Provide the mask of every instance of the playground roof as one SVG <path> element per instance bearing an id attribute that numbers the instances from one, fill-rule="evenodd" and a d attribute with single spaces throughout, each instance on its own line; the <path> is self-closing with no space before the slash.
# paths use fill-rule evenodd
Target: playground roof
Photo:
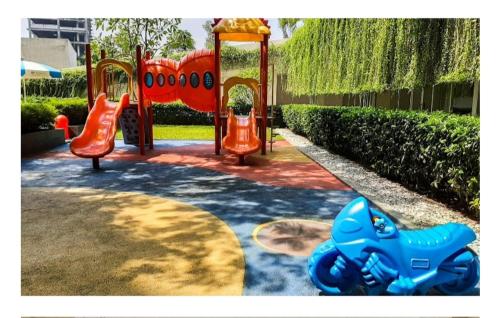
<path id="1" fill-rule="evenodd" d="M 265 34 L 269 35 L 271 32 L 266 20 L 258 18 L 224 18 L 222 19 L 214 19 L 213 30 L 214 33 L 219 33 L 219 39 L 222 41 L 258 42 L 263 40 Z"/>

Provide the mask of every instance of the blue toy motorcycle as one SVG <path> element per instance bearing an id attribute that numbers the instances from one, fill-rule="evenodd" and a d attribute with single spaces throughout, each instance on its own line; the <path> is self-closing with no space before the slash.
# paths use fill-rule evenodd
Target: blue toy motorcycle
<path id="1" fill-rule="evenodd" d="M 469 292 L 479 283 L 479 259 L 476 253 L 466 246 L 476 239 L 475 233 L 467 226 L 462 224 L 450 223 L 423 230 L 408 231 L 398 230 L 393 222 L 385 215 L 376 209 L 370 208 L 367 199 L 360 197 L 346 205 L 335 219 L 332 230 L 332 238 L 318 246 L 309 259 L 308 266 L 309 274 L 315 286 L 328 295 L 349 294 L 359 285 L 365 286 L 369 295 L 388 293 L 398 295 L 426 294 L 433 287 L 446 295 L 461 295 Z"/>

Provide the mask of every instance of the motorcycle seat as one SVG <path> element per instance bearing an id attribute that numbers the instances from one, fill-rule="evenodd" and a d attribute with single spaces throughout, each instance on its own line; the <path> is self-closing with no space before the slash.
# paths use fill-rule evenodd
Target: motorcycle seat
<path id="1" fill-rule="evenodd" d="M 406 230 L 400 231 L 400 238 L 401 242 L 411 248 L 423 249 L 430 248 L 435 248 L 441 246 L 449 245 L 460 240 L 466 240 L 470 235 L 475 236 L 471 229 L 461 224 L 453 223 L 447 223 L 449 224 L 439 225 L 431 228 L 420 230 Z"/>

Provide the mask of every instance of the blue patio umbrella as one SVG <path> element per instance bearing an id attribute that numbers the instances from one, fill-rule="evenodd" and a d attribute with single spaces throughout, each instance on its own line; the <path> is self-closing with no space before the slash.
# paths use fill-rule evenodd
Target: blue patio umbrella
<path id="1" fill-rule="evenodd" d="M 48 79 L 53 78 L 55 79 L 62 78 L 62 74 L 61 71 L 47 65 L 29 61 L 21 60 L 21 78 L 23 79 L 24 99 L 26 96 L 25 79 Z"/>

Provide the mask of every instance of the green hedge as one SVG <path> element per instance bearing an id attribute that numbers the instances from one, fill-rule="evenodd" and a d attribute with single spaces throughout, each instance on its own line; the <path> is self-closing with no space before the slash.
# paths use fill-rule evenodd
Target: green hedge
<path id="1" fill-rule="evenodd" d="M 213 120 L 212 116 L 208 113 L 199 112 L 191 109 L 179 102 L 174 103 L 164 104 L 154 104 L 153 109 L 154 123 L 164 125 L 209 125 L 213 124 Z"/>
<path id="2" fill-rule="evenodd" d="M 88 113 L 87 100 L 84 98 L 65 98 L 43 97 L 27 97 L 26 102 L 22 101 L 22 109 L 27 108 L 24 112 L 23 127 L 23 133 L 39 130 L 39 127 L 48 127 L 53 123 L 54 119 L 58 114 L 62 114 L 68 117 L 70 125 L 81 125 L 85 123 Z M 155 124 L 170 125 L 213 125 L 213 115 L 196 111 L 191 109 L 180 102 L 165 104 L 155 104 L 153 108 Z M 233 103 L 230 106 L 234 108 L 236 114 L 247 115 L 251 109 L 251 105 Z M 279 107 L 275 107 L 275 125 L 284 126 L 281 117 L 281 112 Z"/>
<path id="3" fill-rule="evenodd" d="M 65 97 L 85 97 L 87 93 L 86 74 L 85 70 L 74 70 L 66 71 L 62 70 L 63 79 L 33 79 L 25 80 L 26 94 L 28 96 Z M 23 86 L 21 82 L 21 90 L 23 90 Z"/>
<path id="4" fill-rule="evenodd" d="M 42 97 L 29 97 L 25 100 L 21 101 L 21 115 L 22 119 L 21 124 L 21 129 L 22 133 L 34 132 L 43 129 L 51 128 L 57 115 L 62 114 L 68 117 L 70 125 L 80 125 L 85 123 L 88 113 L 88 109 L 86 99 L 80 98 L 64 98 Z"/>
<path id="5" fill-rule="evenodd" d="M 47 109 L 47 107 L 54 109 L 56 111 L 56 115 L 61 114 L 67 116 L 69 120 L 70 125 L 80 125 L 85 123 L 88 114 L 88 110 L 87 101 L 85 98 L 66 98 L 44 97 L 35 97 L 27 97 L 26 100 L 21 102 L 22 105 L 27 103 L 39 105 L 42 109 Z"/>
<path id="6" fill-rule="evenodd" d="M 21 133 L 23 134 L 38 131 L 44 129 L 48 129 L 52 128 L 53 123 L 54 119 L 57 115 L 57 111 L 52 105 L 43 103 L 38 103 L 34 101 L 26 101 L 21 104 Z"/>
<path id="7" fill-rule="evenodd" d="M 81 125 L 85 123 L 88 115 L 88 106 L 87 99 L 81 98 L 64 98 L 66 99 L 58 98 L 52 98 L 47 101 L 54 106 L 58 113 L 67 116 L 69 120 L 70 125 Z"/>
<path id="8" fill-rule="evenodd" d="M 155 104 L 153 108 L 154 120 L 154 124 L 169 125 L 213 125 L 213 115 L 209 113 L 204 113 L 193 110 L 178 101 L 177 103 L 161 104 Z M 252 105 L 246 104 L 238 104 L 230 103 L 230 105 L 234 110 L 236 115 L 247 115 L 250 111 Z M 279 106 L 274 107 L 275 115 L 274 122 L 275 126 L 284 127 L 284 125 L 281 114 L 281 110 Z"/>
<path id="9" fill-rule="evenodd" d="M 308 138 L 316 144 L 361 163 L 383 176 L 402 183 L 403 185 L 461 207 L 479 216 L 479 167 L 480 123 L 477 117 L 454 115 L 440 112 L 430 113 L 395 110 L 390 111 L 369 107 L 321 106 L 310 105 L 286 105 L 282 107 L 284 121 L 291 130 Z"/>
<path id="10" fill-rule="evenodd" d="M 71 69 L 62 70 L 63 77 L 60 79 L 31 79 L 25 80 L 26 94 L 28 96 L 49 97 L 72 98 L 70 97 L 85 98 L 87 95 L 87 85 L 85 68 L 75 68 Z M 127 75 L 120 69 L 115 69 L 111 72 L 108 68 L 108 81 L 110 81 L 112 76 L 114 83 L 127 83 Z M 21 92 L 23 95 L 23 83 L 21 83 Z"/>

